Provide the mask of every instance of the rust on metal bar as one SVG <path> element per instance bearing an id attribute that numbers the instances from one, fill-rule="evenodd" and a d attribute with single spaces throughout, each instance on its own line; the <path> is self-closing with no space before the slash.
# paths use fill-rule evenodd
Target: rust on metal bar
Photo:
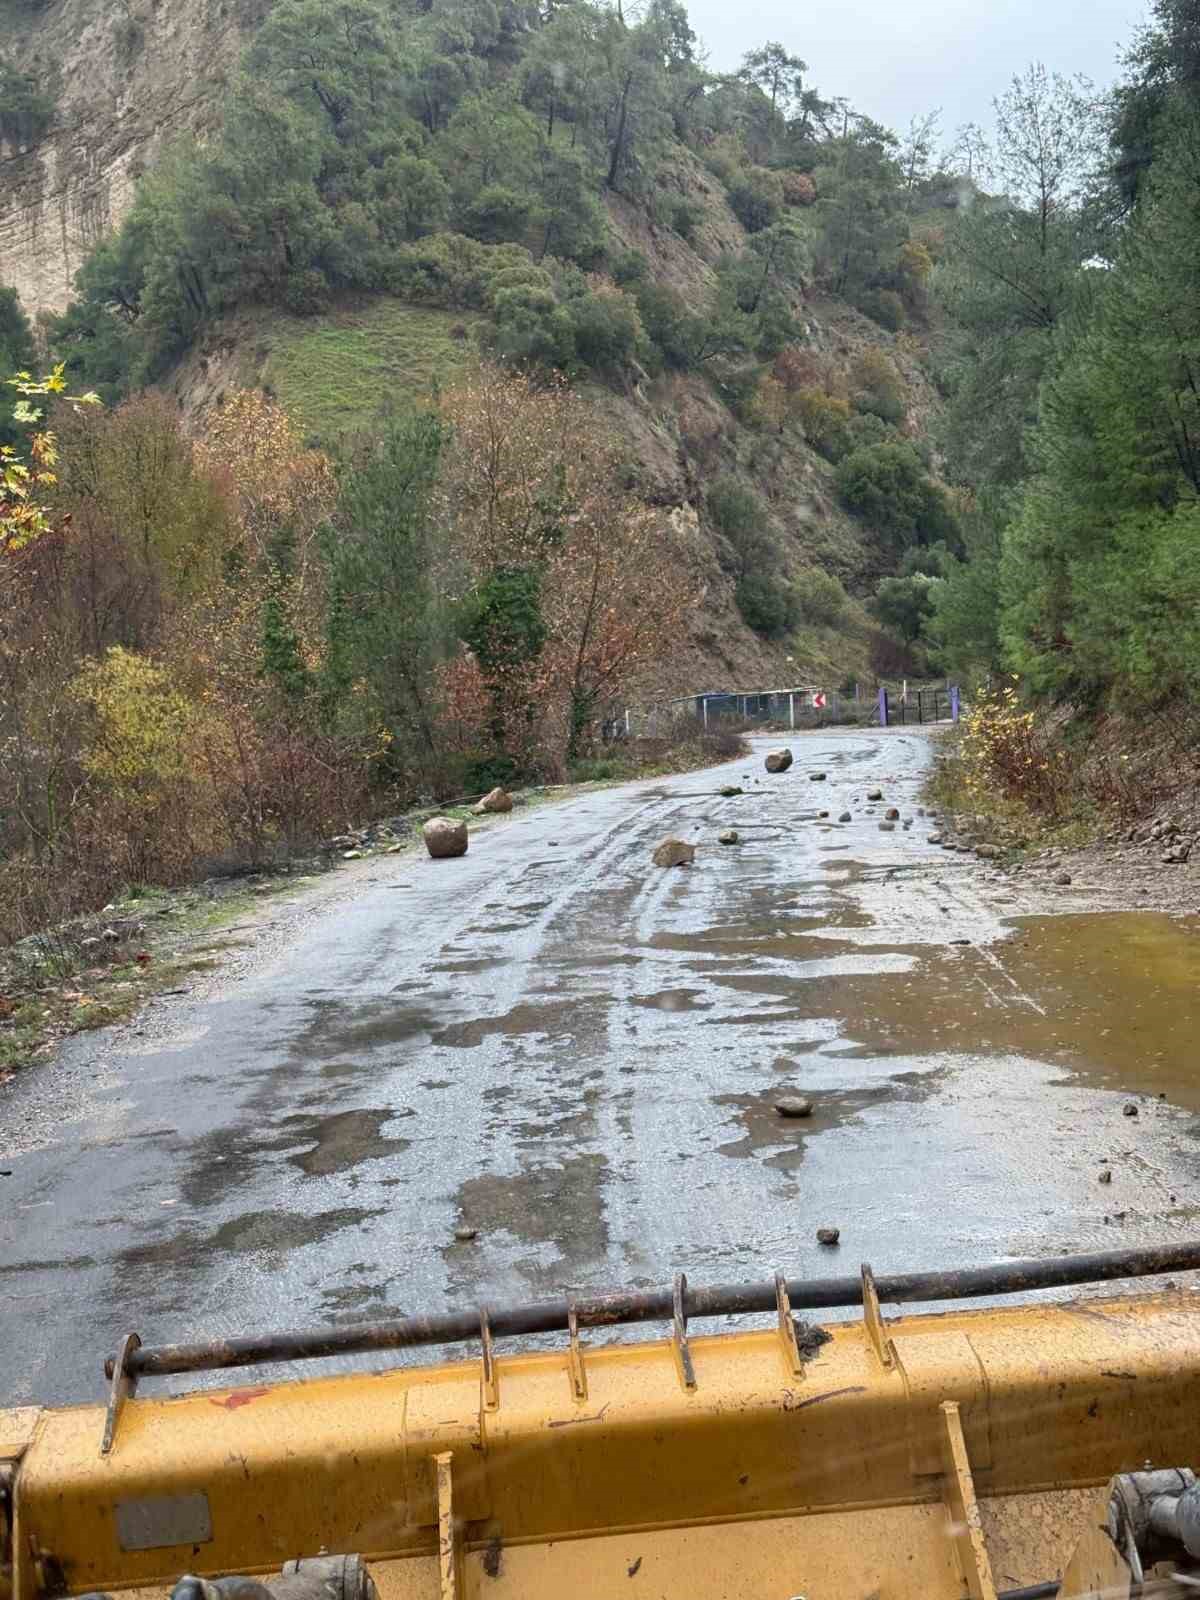
<path id="1" fill-rule="evenodd" d="M 287 1331 L 131 1350 L 125 1368 L 134 1377 L 170 1374 L 464 1342 L 479 1337 L 479 1317 L 468 1311 L 338 1327 Z M 894 1274 L 875 1280 L 879 1298 L 886 1303 L 925 1303 L 1012 1294 L 1200 1269 L 1200 1241 L 1178 1244 L 1045 1259 L 1031 1259 L 941 1273 Z M 672 1289 L 583 1296 L 574 1301 L 578 1328 L 598 1328 L 671 1319 L 674 1311 Z M 773 1281 L 754 1284 L 719 1285 L 687 1291 L 689 1319 L 776 1311 L 778 1302 Z M 494 1338 L 562 1331 L 570 1326 L 567 1301 L 561 1299 L 492 1310 L 490 1320 Z M 787 1280 L 786 1287 L 793 1309 L 814 1310 L 862 1305 L 861 1277 Z M 116 1364 L 109 1359 L 104 1370 L 111 1379 Z"/>
<path id="2" fill-rule="evenodd" d="M 687 1337 L 688 1312 L 686 1307 L 687 1291 L 686 1274 L 680 1273 L 675 1277 L 672 1298 L 672 1348 L 680 1381 L 685 1390 L 690 1392 L 696 1390 L 696 1380 L 693 1361 Z"/>
<path id="3" fill-rule="evenodd" d="M 579 1401 L 587 1399 L 587 1383 L 579 1335 L 578 1318 L 574 1300 L 570 1298 L 567 1303 L 568 1309 L 568 1358 L 573 1398 Z"/>
<path id="4" fill-rule="evenodd" d="M 786 1282 L 781 1273 L 775 1273 L 775 1280 L 777 1315 L 784 1364 L 790 1376 L 802 1378 L 804 1367 L 799 1348 L 796 1328 Z"/>
<path id="5" fill-rule="evenodd" d="M 102 1456 L 111 1452 L 121 1411 L 125 1403 L 135 1393 L 137 1374 L 131 1363 L 131 1357 L 141 1346 L 141 1341 L 137 1333 L 131 1332 L 124 1336 L 115 1359 L 111 1366 L 111 1386 L 100 1449 Z"/>
<path id="6" fill-rule="evenodd" d="M 884 1327 L 878 1294 L 872 1270 L 866 1262 L 861 1265 L 861 1292 L 864 1326 L 868 1340 L 883 1369 L 891 1371 L 895 1366 L 895 1351 Z"/>
<path id="7" fill-rule="evenodd" d="M 498 1409 L 500 1403 L 489 1312 L 486 1306 L 480 1306 L 478 1313 L 478 1329 L 481 1342 L 481 1383 L 484 1409 L 491 1411 Z"/>

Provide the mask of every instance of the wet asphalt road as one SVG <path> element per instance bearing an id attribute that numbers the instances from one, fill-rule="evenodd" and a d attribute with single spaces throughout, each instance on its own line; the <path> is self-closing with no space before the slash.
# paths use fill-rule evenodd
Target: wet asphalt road
<path id="1" fill-rule="evenodd" d="M 432 863 L 414 853 L 377 859 L 355 895 L 298 925 L 289 944 L 204 998 L 156 1003 L 154 1027 L 87 1037 L 0 1094 L 4 1210 L 0 1220 L 0 1404 L 98 1398 L 101 1360 L 132 1327 L 149 1343 L 543 1297 L 559 1290 L 661 1284 L 683 1269 L 694 1283 L 788 1274 L 945 1268 L 1009 1256 L 1122 1246 L 1197 1233 L 1195 1107 L 1145 1096 L 1136 1129 L 1120 1113 L 1132 1084 L 1101 1016 L 1075 1041 L 1061 972 L 1003 923 L 1026 908 L 987 866 L 930 845 L 916 805 L 931 746 L 914 734 L 847 731 L 792 739 L 798 762 L 787 776 L 767 777 L 760 756 L 708 772 L 593 793 L 560 806 L 523 810 L 479 833 L 464 861 Z M 662 872 L 648 864 L 652 846 L 669 833 L 699 842 L 695 867 Z M 772 1102 L 799 1089 L 817 1104 L 811 1122 L 781 1120 Z M 836 1253 L 814 1241 L 824 1223 L 843 1231 Z M 745 774 L 749 793 L 725 800 L 716 790 Z M 879 830 L 888 803 L 912 826 Z M 720 849 L 715 833 L 732 824 L 744 842 Z M 1114 1161 L 1115 1182 L 1098 1186 L 1100 1157 Z"/>

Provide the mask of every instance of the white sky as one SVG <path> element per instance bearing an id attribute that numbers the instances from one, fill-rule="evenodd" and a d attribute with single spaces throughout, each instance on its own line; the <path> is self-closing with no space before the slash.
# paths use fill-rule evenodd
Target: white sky
<path id="1" fill-rule="evenodd" d="M 722 72 L 736 67 L 745 51 L 773 39 L 809 63 L 811 83 L 826 97 L 845 96 L 855 108 L 902 132 L 913 114 L 941 106 L 943 135 L 970 119 L 992 127 L 991 102 L 1023 67 L 1035 59 L 1064 74 L 1084 73 L 1103 88 L 1119 76 L 1119 57 L 1149 12 L 1142 0 L 912 0 L 827 0 L 815 6 L 800 6 L 785 0 L 755 0 L 741 6 L 725 0 L 687 0 L 690 22 L 709 52 L 709 69 Z"/>

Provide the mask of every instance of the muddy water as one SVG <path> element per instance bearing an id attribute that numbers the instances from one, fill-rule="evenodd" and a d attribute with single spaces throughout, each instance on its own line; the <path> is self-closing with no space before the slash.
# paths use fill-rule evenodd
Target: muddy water
<path id="1" fill-rule="evenodd" d="M 666 1282 L 681 1269 L 695 1282 L 853 1271 L 866 1259 L 882 1274 L 1183 1238 L 1200 1232 L 1200 925 L 1146 915 L 1035 917 L 989 866 L 931 845 L 918 809 L 929 746 L 910 734 L 797 737 L 794 772 L 768 778 L 757 761 L 514 815 L 475 836 L 468 857 L 440 864 L 405 855 L 370 864 L 375 881 L 224 990 L 161 1006 L 133 1030 L 94 1034 L 71 1044 L 51 1071 L 22 1075 L 0 1100 L 6 1135 L 0 1234 L 1 1403 L 96 1398 L 102 1359 L 131 1326 L 152 1343 Z M 652 869 L 651 850 L 667 834 L 697 842 L 694 868 Z M 780 1118 L 778 1097 L 799 1090 L 814 1101 L 809 1120 Z M 840 1249 L 816 1243 L 822 1225 L 841 1228 Z M 880 831 L 884 805 L 900 808 L 900 826 Z M 737 848 L 714 843 L 728 825 L 744 835 Z"/>
<path id="2" fill-rule="evenodd" d="M 1013 1053 L 1060 1065 L 1081 1082 L 1164 1098 L 1174 1104 L 1200 1112 L 1200 920 L 1137 912 L 1015 919 L 995 938 L 979 944 L 902 945 L 886 950 L 820 938 L 807 941 L 809 988 L 819 976 L 834 978 L 811 996 L 812 1012 L 834 1011 L 849 1053 L 919 1055 L 969 1047 L 975 1054 Z M 796 995 L 788 980 L 747 976 L 726 980 L 747 991 Z M 745 949 L 741 940 L 719 940 L 707 947 L 729 953 Z M 846 970 L 854 956 L 874 968 L 869 973 Z"/>

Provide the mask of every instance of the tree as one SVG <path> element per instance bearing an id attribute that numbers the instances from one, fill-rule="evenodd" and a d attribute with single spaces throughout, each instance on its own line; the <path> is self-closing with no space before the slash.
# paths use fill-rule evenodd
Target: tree
<path id="1" fill-rule="evenodd" d="M 1174 694 L 1194 695 L 1200 687 L 1193 654 L 1199 643 L 1195 609 L 1200 580 L 1195 511 L 1200 487 L 1200 280 L 1195 251 L 1195 218 L 1200 210 L 1200 105 L 1177 99 L 1170 107 L 1160 149 L 1110 271 L 1095 274 L 1091 294 L 1072 319 L 1060 362 L 1045 381 L 1031 449 L 1036 470 L 1025 487 L 1019 513 L 1006 533 L 1001 561 L 1002 637 L 1010 660 L 1045 692 L 1154 704 Z"/>
<path id="2" fill-rule="evenodd" d="M 433 413 L 419 413 L 391 422 L 381 438 L 359 449 L 345 462 L 338 479 L 338 498 L 323 542 L 329 577 L 328 650 L 323 687 L 329 709 L 340 711 L 358 683 L 368 689 L 368 703 L 355 711 L 362 724 L 379 718 L 403 750 L 414 736 L 427 753 L 436 749 L 436 706 L 433 702 L 434 669 L 448 653 L 451 633 L 446 592 L 447 577 L 438 555 L 432 511 L 435 479 L 443 441 L 443 425 Z"/>
<path id="3" fill-rule="evenodd" d="M 64 396 L 67 384 L 61 364 L 45 377 L 36 380 L 24 371 L 6 381 L 17 397 L 11 412 L 12 421 L 24 434 L 25 446 L 0 443 L 0 560 L 34 541 L 50 527 L 50 514 L 43 500 L 57 482 L 58 442 L 55 432 L 39 425 L 43 420 L 43 409 L 30 403 L 35 399 Z M 74 399 L 75 405 L 98 404 L 97 396 L 89 393 Z"/>
<path id="4" fill-rule="evenodd" d="M 797 56 L 790 55 L 782 44 L 772 41 L 745 54 L 739 74 L 745 81 L 756 86 L 769 98 L 772 114 L 786 115 L 791 107 L 803 74 L 807 71 L 807 64 Z"/>
<path id="5" fill-rule="evenodd" d="M 939 135 L 940 112 L 939 108 L 922 115 L 912 117 L 907 133 L 901 143 L 898 156 L 898 163 L 906 196 L 906 209 L 911 213 L 914 207 L 918 189 L 932 174 L 934 151 Z"/>
<path id="6" fill-rule="evenodd" d="M 915 643 L 935 608 L 937 591 L 944 580 L 924 573 L 914 573 L 909 575 L 885 578 L 878 586 L 872 605 L 874 612 L 884 626 L 895 631 L 909 644 Z"/>
<path id="7" fill-rule="evenodd" d="M 842 133 L 822 147 L 823 161 L 816 174 L 822 231 L 817 250 L 818 268 L 834 293 L 851 297 L 875 282 L 892 261 L 907 229 L 901 215 L 901 191 L 895 158 L 896 138 L 869 119 L 844 113 Z"/>
<path id="8" fill-rule="evenodd" d="M 0 373 L 8 374 L 32 369 L 36 355 L 31 326 L 22 309 L 16 290 L 0 286 Z M 0 409 L 0 444 L 16 445 L 21 435 L 20 426 Z"/>
<path id="9" fill-rule="evenodd" d="M 694 585 L 675 558 L 667 527 L 623 487 L 622 467 L 610 440 L 596 427 L 584 402 L 559 381 L 542 387 L 526 377 L 485 369 L 478 378 L 446 396 L 442 410 L 452 430 L 441 487 L 442 516 L 447 536 L 470 582 L 469 627 L 475 666 L 490 694 L 492 725 L 517 758 L 538 747 L 552 768 L 581 754 L 607 703 L 650 661 L 659 658 L 690 604 Z"/>
<path id="10" fill-rule="evenodd" d="M 1101 244 L 1097 217 L 1086 202 L 1097 137 L 1097 108 L 1089 87 L 1082 80 L 1071 82 L 1034 65 L 997 102 L 997 137 L 991 165 L 1006 194 L 961 208 L 947 231 L 945 261 L 939 272 L 939 294 L 957 325 L 943 377 L 950 394 L 939 432 L 954 475 L 975 487 L 1017 483 L 1027 471 L 1023 442 L 1036 411 L 1038 386 L 1052 357 L 1056 331 L 1087 283 L 1080 270 Z"/>

